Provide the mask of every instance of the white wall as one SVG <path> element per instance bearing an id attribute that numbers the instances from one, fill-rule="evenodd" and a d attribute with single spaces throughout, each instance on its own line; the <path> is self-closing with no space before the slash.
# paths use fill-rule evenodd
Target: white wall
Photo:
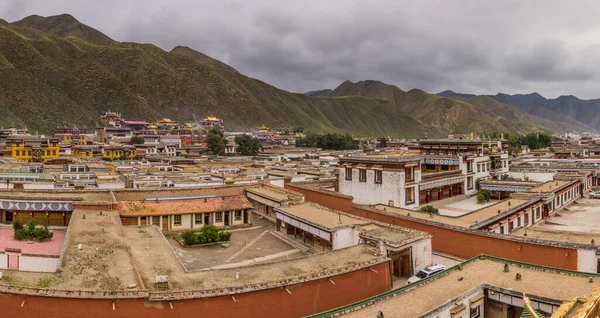
<path id="1" fill-rule="evenodd" d="M 403 185 L 404 183 L 404 172 L 399 172 L 382 171 L 382 183 L 374 183 L 375 174 L 375 170 L 367 170 L 366 182 L 359 182 L 359 169 L 352 169 L 352 180 L 346 180 L 345 172 L 346 168 L 341 168 L 339 178 L 339 190 L 341 194 L 352 196 L 355 203 L 362 204 L 387 204 L 390 200 L 394 202 L 394 206 L 399 207 L 403 207 L 404 193 Z M 415 193 L 415 200 L 418 201 L 418 193 Z"/>
<path id="2" fill-rule="evenodd" d="M 98 188 L 105 189 L 121 189 L 125 188 L 125 183 L 123 182 L 115 182 L 113 183 L 99 183 L 97 184 Z"/>
<path id="3" fill-rule="evenodd" d="M 58 266 L 59 258 L 57 257 L 47 257 L 25 256 L 21 255 L 19 258 L 19 270 L 22 271 L 47 272 L 56 272 L 57 266 Z"/>
<path id="4" fill-rule="evenodd" d="M 426 267 L 432 265 L 432 255 L 431 238 L 427 238 L 416 242 L 410 245 L 412 249 L 413 266 L 415 274 Z"/>
<path id="5" fill-rule="evenodd" d="M 353 228 L 347 227 L 349 228 L 343 228 L 335 231 L 333 237 L 333 244 L 332 249 L 339 249 L 356 245 L 358 245 L 359 241 L 359 231 Z"/>
<path id="6" fill-rule="evenodd" d="M 578 271 L 584 272 L 595 273 L 597 272 L 597 258 L 595 250 L 583 249 L 578 249 L 577 254 L 578 252 Z"/>
<path id="7" fill-rule="evenodd" d="M 553 181 L 553 176 L 557 173 L 551 172 L 538 173 L 528 172 L 525 173 L 521 172 L 511 171 L 507 173 L 510 177 L 517 179 L 523 179 L 524 176 L 527 176 L 530 180 L 535 181 L 542 182 Z"/>
<path id="8" fill-rule="evenodd" d="M 277 180 L 269 180 L 269 181 L 271 185 L 283 188 L 284 186 L 284 179 L 279 179 Z"/>
<path id="9" fill-rule="evenodd" d="M 8 256 L 6 254 L 2 253 L 1 255 L 0 253 L 0 269 L 7 269 L 8 265 Z"/>

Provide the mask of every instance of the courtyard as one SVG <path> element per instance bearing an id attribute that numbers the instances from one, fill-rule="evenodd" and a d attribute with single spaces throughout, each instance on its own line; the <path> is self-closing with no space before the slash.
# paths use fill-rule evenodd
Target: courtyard
<path id="1" fill-rule="evenodd" d="M 263 262 L 294 258 L 306 255 L 306 253 L 282 240 L 280 235 L 274 234 L 275 228 L 273 224 L 263 219 L 254 218 L 252 227 L 243 229 L 229 230 L 232 233 L 229 247 L 223 247 L 219 244 L 201 247 L 183 247 L 172 237 L 167 239 L 188 271 L 192 271 L 206 269 L 218 269 L 242 266 Z"/>
<path id="2" fill-rule="evenodd" d="M 481 204 L 477 202 L 476 196 L 468 197 L 464 195 L 460 195 L 450 198 L 446 198 L 438 201 L 434 201 L 428 204 L 423 203 L 422 205 L 431 205 L 439 209 L 439 214 L 446 216 L 456 217 L 490 206 L 499 202 L 500 201 L 494 200 L 490 200 L 489 202 Z"/>

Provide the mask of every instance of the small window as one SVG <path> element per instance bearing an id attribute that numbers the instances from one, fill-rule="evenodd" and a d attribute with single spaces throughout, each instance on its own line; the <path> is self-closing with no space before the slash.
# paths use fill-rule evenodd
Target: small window
<path id="1" fill-rule="evenodd" d="M 174 215 L 174 225 L 181 225 L 181 215 Z"/>
<path id="2" fill-rule="evenodd" d="M 345 171 L 345 179 L 348 180 L 352 180 L 352 168 L 346 168 Z"/>
<path id="3" fill-rule="evenodd" d="M 448 171 L 449 170 L 449 166 L 445 165 L 442 165 L 441 168 L 442 171 Z"/>
<path id="4" fill-rule="evenodd" d="M 406 204 L 410 204 L 414 203 L 414 195 L 413 197 L 414 188 L 407 188 L 405 192 L 406 198 Z"/>
<path id="5" fill-rule="evenodd" d="M 242 212 L 241 210 L 237 210 L 236 212 L 235 210 L 234 217 L 237 222 L 238 221 L 242 219 Z"/>
<path id="6" fill-rule="evenodd" d="M 154 216 L 153 215 L 152 220 L 153 225 L 160 226 L 160 216 Z"/>
<path id="7" fill-rule="evenodd" d="M 405 176 L 406 180 L 413 180 L 414 176 L 413 178 L 413 167 L 406 167 L 405 170 Z"/>
<path id="8" fill-rule="evenodd" d="M 222 212 L 218 212 L 216 213 L 215 214 L 215 222 L 222 222 L 223 220 L 223 214 Z"/>
<path id="9" fill-rule="evenodd" d="M 382 170 L 375 170 L 375 183 L 382 183 Z"/>
<path id="10" fill-rule="evenodd" d="M 202 224 L 202 220 L 203 214 L 195 214 L 195 224 Z"/>
<path id="11" fill-rule="evenodd" d="M 479 318 L 480 316 L 480 306 L 477 306 L 473 308 L 470 308 L 470 318 Z"/>
<path id="12" fill-rule="evenodd" d="M 359 169 L 359 181 L 362 182 L 366 182 L 366 169 Z"/>

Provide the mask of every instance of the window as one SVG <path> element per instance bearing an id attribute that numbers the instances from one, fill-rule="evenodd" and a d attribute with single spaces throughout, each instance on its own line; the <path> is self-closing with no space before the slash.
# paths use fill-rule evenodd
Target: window
<path id="1" fill-rule="evenodd" d="M 529 213 L 525 213 L 524 220 L 524 226 L 527 226 L 529 223 Z"/>
<path id="2" fill-rule="evenodd" d="M 479 318 L 480 316 L 480 306 L 477 306 L 473 308 L 470 308 L 470 318 Z"/>
<path id="3" fill-rule="evenodd" d="M 160 226 L 160 216 L 153 216 L 152 219 L 152 224 L 156 226 Z"/>
<path id="4" fill-rule="evenodd" d="M 470 175 L 467 179 L 467 186 L 469 190 L 472 189 L 473 189 L 473 177 L 471 176 Z"/>
<path id="5" fill-rule="evenodd" d="M 366 169 L 359 169 L 359 181 L 362 182 L 366 182 Z"/>
<path id="6" fill-rule="evenodd" d="M 348 180 L 352 180 L 352 168 L 346 168 L 345 171 L 345 179 Z"/>
<path id="7" fill-rule="evenodd" d="M 406 200 L 406 204 L 410 204 L 414 203 L 414 195 L 413 197 L 414 188 L 407 188 L 406 190 L 405 188 Z"/>
<path id="8" fill-rule="evenodd" d="M 520 227 L 521 225 L 521 217 L 517 217 L 517 227 Z"/>
<path id="9" fill-rule="evenodd" d="M 222 212 L 219 212 L 215 213 L 215 222 L 223 222 L 223 214 Z"/>
<path id="10" fill-rule="evenodd" d="M 174 225 L 181 225 L 181 215 L 174 215 L 173 217 L 174 223 L 173 221 Z"/>
<path id="11" fill-rule="evenodd" d="M 375 183 L 382 183 L 382 170 L 375 170 Z"/>
<path id="12" fill-rule="evenodd" d="M 449 170 L 449 166 L 443 165 L 440 167 L 442 171 L 448 171 Z"/>
<path id="13" fill-rule="evenodd" d="M 202 224 L 202 220 L 203 214 L 195 214 L 194 216 L 195 220 L 195 224 Z"/>
<path id="14" fill-rule="evenodd" d="M 540 213 L 541 215 L 541 211 L 540 207 L 537 207 L 536 210 L 535 215 L 536 219 L 538 219 L 541 217 Z"/>
<path id="15" fill-rule="evenodd" d="M 425 166 L 425 170 L 436 170 L 436 166 L 432 164 L 426 164 Z"/>
<path id="16" fill-rule="evenodd" d="M 237 210 L 236 212 L 235 210 L 234 217 L 236 221 L 242 220 L 242 212 L 241 210 Z"/>
<path id="17" fill-rule="evenodd" d="M 405 170 L 405 177 L 407 181 L 412 180 L 414 179 L 413 172 L 413 167 L 406 167 Z"/>

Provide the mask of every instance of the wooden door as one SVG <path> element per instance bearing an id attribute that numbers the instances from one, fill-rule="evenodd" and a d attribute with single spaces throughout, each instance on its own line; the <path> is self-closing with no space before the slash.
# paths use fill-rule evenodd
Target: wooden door
<path id="1" fill-rule="evenodd" d="M 168 231 L 169 229 L 169 223 L 168 216 L 163 216 L 162 223 L 163 221 L 162 226 L 162 231 Z"/>

